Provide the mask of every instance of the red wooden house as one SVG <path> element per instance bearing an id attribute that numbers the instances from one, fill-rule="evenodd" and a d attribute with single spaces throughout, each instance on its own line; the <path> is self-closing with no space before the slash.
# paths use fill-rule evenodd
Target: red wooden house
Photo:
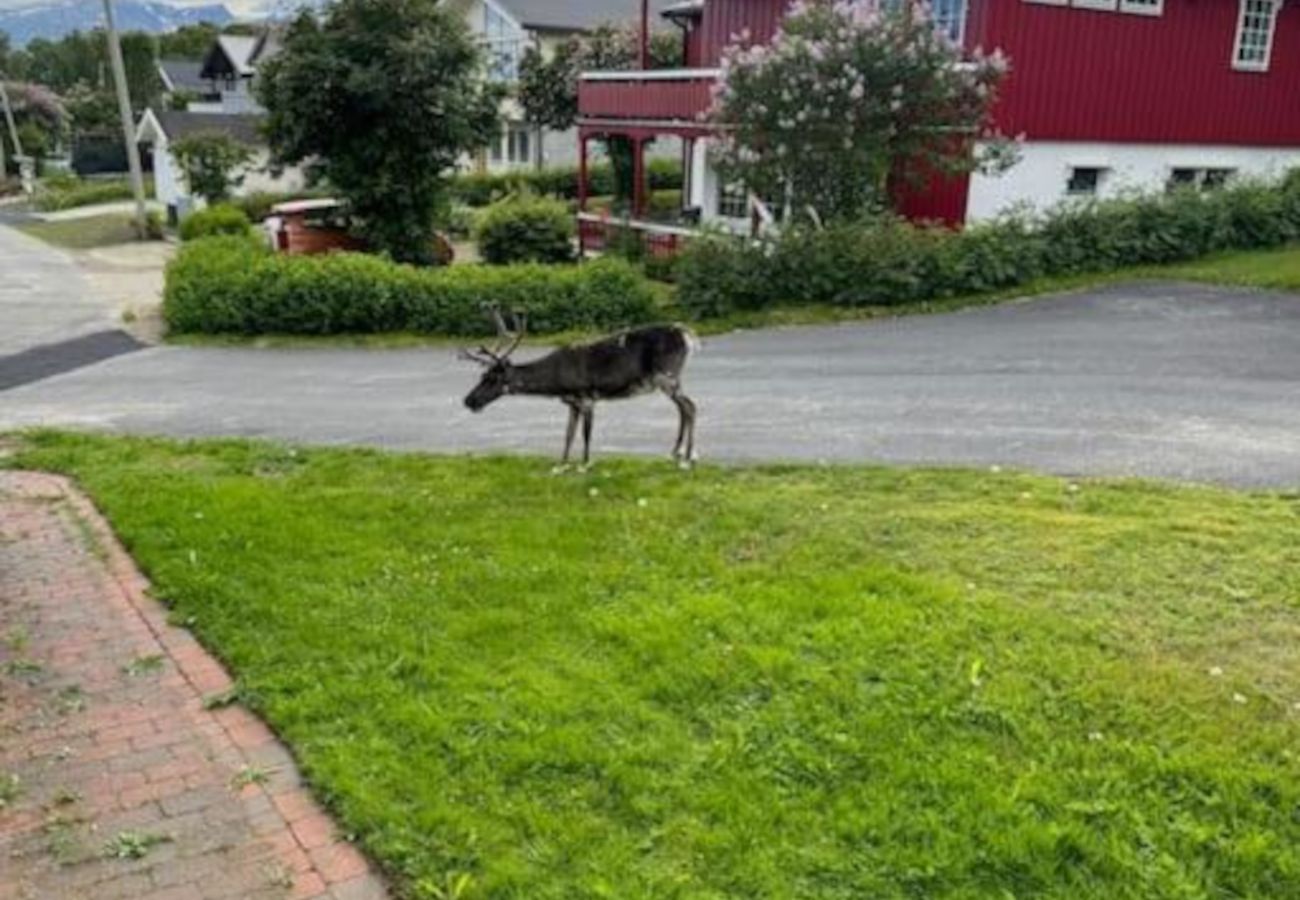
<path id="1" fill-rule="evenodd" d="M 967 48 L 1001 49 L 1012 63 L 993 117 L 1003 134 L 1025 136 L 1020 162 L 1000 176 L 971 175 L 911 196 L 903 204 L 908 215 L 956 224 L 990 218 L 1014 206 L 1048 207 L 1075 195 L 1113 196 L 1128 190 L 1157 190 L 1175 183 L 1211 187 L 1235 176 L 1274 175 L 1300 163 L 1300 4 L 1271 0 L 934 0 L 935 19 Z M 722 50 L 744 28 L 759 42 L 773 35 L 790 0 L 685 0 L 663 14 L 684 30 L 687 66 L 680 70 L 584 73 L 579 87 L 579 133 L 583 154 L 591 138 L 621 134 L 639 143 L 669 137 L 681 138 L 688 179 L 682 203 L 702 219 L 749 227 L 745 196 L 720 183 L 708 162 L 709 129 L 697 117 L 706 108 Z M 595 237 L 595 221 L 585 215 L 587 235 Z M 645 209 L 643 191 L 636 208 Z"/>

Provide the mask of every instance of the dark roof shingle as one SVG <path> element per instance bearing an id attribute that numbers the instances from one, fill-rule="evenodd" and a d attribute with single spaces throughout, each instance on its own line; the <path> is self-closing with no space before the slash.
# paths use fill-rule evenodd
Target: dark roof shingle
<path id="1" fill-rule="evenodd" d="M 222 133 L 242 143 L 253 145 L 266 144 L 260 128 L 265 118 L 263 115 L 247 114 L 199 113 L 169 110 L 155 110 L 154 114 L 170 142 L 194 134 L 208 132 Z"/>

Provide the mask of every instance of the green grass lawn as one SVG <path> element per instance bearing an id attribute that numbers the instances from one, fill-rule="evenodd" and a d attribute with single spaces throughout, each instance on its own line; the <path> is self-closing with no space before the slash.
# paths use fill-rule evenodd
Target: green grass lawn
<path id="1" fill-rule="evenodd" d="M 72 473 L 106 512 L 165 600 L 237 673 L 243 697 L 290 742 L 320 795 L 410 896 L 430 898 L 1104 898 L 1293 898 L 1300 890 L 1300 498 L 1288 496 L 985 472 L 853 467 L 706 467 L 684 474 L 660 462 L 610 461 L 588 476 L 553 477 L 540 459 L 446 458 L 224 442 L 180 443 L 36 434 L 16 464 Z"/>
<path id="2" fill-rule="evenodd" d="M 105 214 L 90 217 L 60 221 L 31 223 L 18 226 L 25 233 L 51 244 L 68 249 L 81 250 L 133 242 L 138 240 L 131 215 Z"/>

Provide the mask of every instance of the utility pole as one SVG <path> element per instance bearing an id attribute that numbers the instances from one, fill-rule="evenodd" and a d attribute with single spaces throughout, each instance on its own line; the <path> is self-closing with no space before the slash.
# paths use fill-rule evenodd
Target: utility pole
<path id="1" fill-rule="evenodd" d="M 18 165 L 24 192 L 29 195 L 33 193 L 32 173 L 29 167 L 29 163 L 23 153 L 21 142 L 16 126 L 8 94 L 3 79 L 0 79 L 0 102 L 8 128 L 14 149 L 14 158 Z M 0 176 L 5 175 L 3 143 L 0 141 Z"/>
<path id="2" fill-rule="evenodd" d="M 135 138 L 135 130 L 123 59 L 111 0 L 104 0 L 106 19 L 106 34 L 111 66 L 115 82 L 132 186 L 136 204 L 136 228 L 141 238 L 145 237 L 147 220 L 143 176 L 138 147 Z"/>

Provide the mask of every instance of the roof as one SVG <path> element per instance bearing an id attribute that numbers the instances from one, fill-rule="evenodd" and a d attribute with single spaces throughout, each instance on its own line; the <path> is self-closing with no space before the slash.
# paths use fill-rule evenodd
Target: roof
<path id="1" fill-rule="evenodd" d="M 180 91 L 203 92 L 209 89 L 209 84 L 201 75 L 202 63 L 191 60 L 181 59 L 163 59 L 158 61 L 158 68 L 166 89 L 171 92 Z"/>
<path id="2" fill-rule="evenodd" d="M 305 199 L 285 202 L 271 206 L 272 214 L 289 215 L 303 214 L 316 211 L 340 208 L 342 204 L 340 200 L 333 198 L 320 198 L 316 199 Z"/>
<path id="3" fill-rule="evenodd" d="M 246 114 L 199 113 L 186 111 L 156 110 L 149 108 L 145 113 L 137 129 L 137 140 L 142 143 L 155 143 L 161 135 L 170 142 L 199 133 L 221 133 L 247 145 L 264 145 L 265 139 L 260 130 L 265 117 L 261 115 Z"/>
<path id="4" fill-rule="evenodd" d="M 255 69 L 267 60 L 278 54 L 281 48 L 281 34 L 279 28 L 267 27 L 256 40 L 255 46 L 248 59 L 248 64 Z"/>
<path id="5" fill-rule="evenodd" d="M 672 2 L 661 10 L 660 14 L 666 18 L 689 18 L 702 15 L 704 7 L 704 0 L 680 0 L 680 2 Z"/>
<path id="6" fill-rule="evenodd" d="M 204 77 L 215 78 L 231 73 L 243 77 L 252 77 L 255 71 L 250 61 L 259 41 L 258 37 L 239 35 L 219 35 L 203 61 L 201 71 Z"/>
<path id="7" fill-rule="evenodd" d="M 639 0 L 549 0 L 494 0 L 525 28 L 536 30 L 569 31 L 585 31 L 606 23 L 619 24 L 639 20 L 640 12 Z M 657 16 L 665 9 L 674 4 L 674 0 L 650 0 L 651 16 Z"/>

